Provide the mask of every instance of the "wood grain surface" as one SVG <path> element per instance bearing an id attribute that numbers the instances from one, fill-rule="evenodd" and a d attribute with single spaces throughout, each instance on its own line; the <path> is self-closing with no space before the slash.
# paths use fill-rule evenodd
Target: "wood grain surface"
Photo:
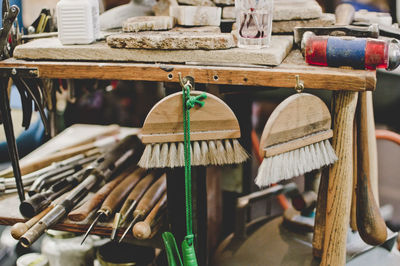
<path id="1" fill-rule="evenodd" d="M 190 129 L 191 141 L 204 140 L 229 139 L 240 137 L 240 129 L 238 121 L 235 115 L 228 105 L 214 95 L 207 93 L 207 97 L 204 101 L 206 108 L 200 108 L 196 106 L 190 110 Z M 142 132 L 142 143 L 152 143 L 179 142 L 184 140 L 183 130 L 182 93 L 178 92 L 164 98 L 153 107 L 147 116 L 143 125 Z M 194 91 L 190 94 L 193 96 L 199 95 L 203 92 Z"/>
<path id="2" fill-rule="evenodd" d="M 332 145 L 339 159 L 329 170 L 329 182 L 327 196 L 326 215 L 323 250 L 321 265 L 324 266 L 328 265 L 335 266 L 345 265 L 346 257 L 346 242 L 349 223 L 353 177 L 353 125 L 355 112 L 357 103 L 358 93 L 352 92 L 345 92 L 335 92 L 333 96 L 334 108 L 334 116 Z"/>
<path id="3" fill-rule="evenodd" d="M 367 70 L 352 70 L 327 67 L 309 66 L 305 62 L 299 50 L 293 50 L 279 66 L 275 67 L 242 65 L 245 62 L 237 62 L 230 64 L 219 63 L 214 66 L 210 65 L 192 65 L 164 64 L 156 63 L 150 64 L 138 63 L 88 62 L 66 61 L 28 61 L 11 58 L 0 62 L 0 67 L 37 67 L 39 71 L 39 77 L 44 78 L 107 79 L 159 81 L 170 82 L 179 82 L 178 72 L 184 76 L 189 75 L 195 78 L 197 83 L 242 85 L 251 86 L 286 87 L 293 88 L 296 84 L 296 74 L 302 80 L 306 89 L 345 90 L 357 91 L 374 90 L 376 85 L 376 72 Z M 253 90 L 250 86 L 244 90 Z"/>

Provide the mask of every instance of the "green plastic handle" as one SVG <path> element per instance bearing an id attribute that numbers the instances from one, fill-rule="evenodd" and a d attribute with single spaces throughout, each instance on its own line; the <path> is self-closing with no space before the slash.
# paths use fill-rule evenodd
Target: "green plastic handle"
<path id="1" fill-rule="evenodd" d="M 188 239 L 185 239 L 182 244 L 182 254 L 184 266 L 196 266 L 198 265 L 194 247 L 194 245 L 193 243 L 190 245 L 187 240 Z"/>
<path id="2" fill-rule="evenodd" d="M 164 243 L 167 256 L 168 264 L 170 266 L 183 266 L 182 260 L 180 256 L 176 242 L 174 237 L 172 233 L 168 232 L 164 232 L 162 235 L 163 241 Z"/>

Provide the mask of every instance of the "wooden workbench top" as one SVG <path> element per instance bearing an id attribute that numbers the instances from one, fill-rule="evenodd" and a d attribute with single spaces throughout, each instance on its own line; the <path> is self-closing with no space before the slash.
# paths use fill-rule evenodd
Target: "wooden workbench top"
<path id="1" fill-rule="evenodd" d="M 240 65 L 241 61 L 237 65 L 218 64 L 200 65 L 178 64 L 144 63 L 120 62 L 99 62 L 77 61 L 30 61 L 11 58 L 0 62 L 0 67 L 23 67 L 37 68 L 41 78 L 105 79 L 116 80 L 139 80 L 169 82 L 179 82 L 178 72 L 184 76 L 189 75 L 195 78 L 196 82 L 201 83 L 252 86 L 279 87 L 293 88 L 296 83 L 296 74 L 303 82 L 306 89 L 345 90 L 357 91 L 374 90 L 376 85 L 376 71 L 364 70 L 353 70 L 337 68 L 312 66 L 306 64 L 299 50 L 292 50 L 282 63 L 277 67 L 248 65 Z M 246 90 L 251 90 L 251 87 L 246 87 Z"/>

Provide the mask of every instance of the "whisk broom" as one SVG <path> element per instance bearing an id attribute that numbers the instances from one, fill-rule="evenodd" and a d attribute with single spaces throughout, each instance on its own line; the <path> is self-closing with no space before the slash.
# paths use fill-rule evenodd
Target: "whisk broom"
<path id="1" fill-rule="evenodd" d="M 222 100 L 211 94 L 205 92 L 206 102 L 206 108 L 201 108 L 194 106 L 190 111 L 191 164 L 195 166 L 204 165 L 221 165 L 242 163 L 248 158 L 248 154 L 236 139 L 240 138 L 240 128 L 236 117 L 231 109 Z M 150 111 L 145 120 L 141 133 L 142 141 L 146 146 L 138 165 L 143 168 L 183 167 L 185 165 L 184 148 L 184 137 L 182 103 L 182 92 L 178 92 L 164 98 L 155 105 Z M 200 103 L 203 92 L 195 91 L 191 91 L 191 95 L 198 97 Z"/>
<path id="2" fill-rule="evenodd" d="M 333 134 L 331 127 L 331 116 L 329 111 L 324 102 L 317 97 L 306 93 L 298 93 L 287 98 L 274 110 L 267 122 L 263 131 L 260 144 L 260 152 L 264 157 L 263 161 L 259 168 L 257 176 L 255 180 L 256 185 L 262 187 L 312 171 L 334 163 L 338 159 L 329 141 Z"/>

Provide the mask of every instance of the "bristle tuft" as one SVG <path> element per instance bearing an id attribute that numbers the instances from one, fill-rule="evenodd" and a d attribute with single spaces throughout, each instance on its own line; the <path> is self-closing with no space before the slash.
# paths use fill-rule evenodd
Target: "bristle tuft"
<path id="1" fill-rule="evenodd" d="M 184 143 L 182 142 L 180 142 L 178 143 L 177 160 L 178 158 L 177 162 L 177 166 L 180 167 L 184 167 L 185 163 L 184 147 Z"/>
<path id="2" fill-rule="evenodd" d="M 202 159 L 202 157 L 200 145 L 198 141 L 194 141 L 193 144 L 193 156 L 192 165 L 196 166 L 201 165 Z"/>
<path id="3" fill-rule="evenodd" d="M 209 149 L 208 144 L 206 141 L 202 141 L 201 144 L 201 161 L 199 165 L 207 165 L 211 164 L 209 153 Z"/>
<path id="4" fill-rule="evenodd" d="M 142 168 L 146 169 L 150 168 L 149 166 L 149 162 L 151 158 L 152 150 L 152 146 L 151 144 L 147 144 L 145 148 L 141 158 L 139 162 L 138 161 L 138 165 Z"/>
<path id="5" fill-rule="evenodd" d="M 176 143 L 170 143 L 169 145 L 169 149 L 167 163 L 168 161 L 168 167 L 173 168 L 178 166 L 178 159 Z"/>
<path id="6" fill-rule="evenodd" d="M 217 152 L 217 156 L 216 160 L 218 165 L 223 165 L 227 164 L 226 153 L 225 147 L 224 146 L 221 140 L 217 140 L 216 142 Z"/>
<path id="7" fill-rule="evenodd" d="M 288 152 L 265 158 L 259 168 L 258 174 L 255 180 L 256 185 L 260 187 L 264 187 L 277 182 L 304 174 L 313 170 L 322 168 L 335 162 L 337 158 L 329 140 L 319 142 Z"/>
<path id="8" fill-rule="evenodd" d="M 242 147 L 237 139 L 233 139 L 233 147 L 234 151 L 235 163 L 238 164 L 243 162 L 247 160 L 249 156 L 245 149 Z"/>
<path id="9" fill-rule="evenodd" d="M 160 167 L 163 168 L 168 166 L 168 156 L 169 150 L 168 143 L 164 143 L 161 145 L 161 149 L 159 163 Z"/>
<path id="10" fill-rule="evenodd" d="M 149 164 L 151 168 L 156 168 L 160 167 L 160 143 L 159 145 L 158 143 L 153 145 L 151 158 Z"/>
<path id="11" fill-rule="evenodd" d="M 215 142 L 216 141 L 208 141 L 209 158 L 211 166 L 212 165 L 218 165 L 217 156 L 218 158 L 218 153 L 217 148 Z"/>
<path id="12" fill-rule="evenodd" d="M 233 148 L 229 139 L 227 139 L 225 140 L 225 144 L 226 156 L 227 164 L 234 164 L 235 162 L 235 154 Z"/>

